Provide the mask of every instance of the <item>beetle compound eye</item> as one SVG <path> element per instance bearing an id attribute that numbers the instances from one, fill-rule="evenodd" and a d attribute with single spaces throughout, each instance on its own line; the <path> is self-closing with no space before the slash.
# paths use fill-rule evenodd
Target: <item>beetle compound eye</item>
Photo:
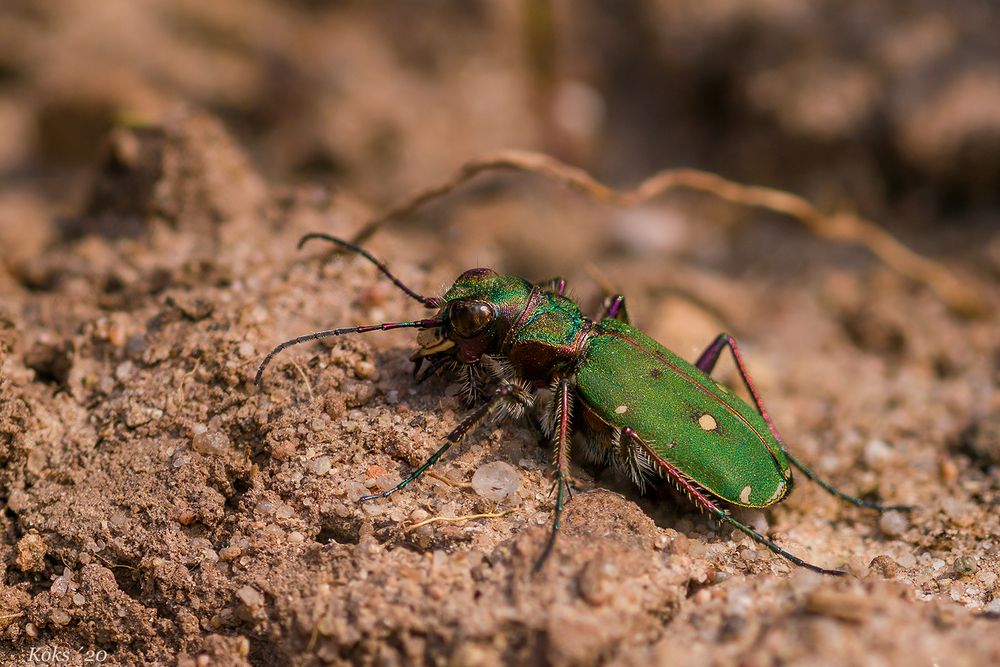
<path id="1" fill-rule="evenodd" d="M 471 337 L 479 333 L 489 325 L 495 319 L 495 313 L 493 308 L 490 304 L 479 301 L 457 301 L 450 306 L 449 313 L 449 320 L 454 331 L 461 337 Z"/>

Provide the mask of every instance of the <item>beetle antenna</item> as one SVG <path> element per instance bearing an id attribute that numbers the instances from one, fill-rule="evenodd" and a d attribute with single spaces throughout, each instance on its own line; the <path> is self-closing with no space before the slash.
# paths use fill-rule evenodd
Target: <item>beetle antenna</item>
<path id="1" fill-rule="evenodd" d="M 342 328 L 318 331 L 300 336 L 284 341 L 272 349 L 263 360 L 257 370 L 254 381 L 255 385 L 260 385 L 264 371 L 274 357 L 283 350 L 298 344 L 324 338 L 354 333 L 365 333 L 373 331 L 385 331 L 400 328 L 415 328 L 426 329 L 440 326 L 443 322 L 439 317 L 413 321 L 381 323 L 382 324 Z"/>
<path id="2" fill-rule="evenodd" d="M 297 245 L 300 250 L 307 241 L 314 239 L 322 239 L 361 255 L 372 263 L 400 289 L 412 298 L 420 302 L 428 308 L 439 308 L 443 303 L 441 299 L 436 297 L 427 297 L 419 294 L 410 288 L 389 271 L 386 265 L 361 247 L 345 240 L 323 233 L 309 233 L 302 237 Z"/>

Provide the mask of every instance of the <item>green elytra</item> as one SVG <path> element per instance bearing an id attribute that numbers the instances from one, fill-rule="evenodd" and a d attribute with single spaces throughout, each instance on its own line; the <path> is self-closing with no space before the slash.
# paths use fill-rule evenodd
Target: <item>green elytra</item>
<path id="1" fill-rule="evenodd" d="M 668 461 L 714 496 L 736 505 L 759 508 L 768 507 L 783 499 L 788 494 L 791 478 L 790 465 L 779 443 L 760 414 L 696 367 L 673 353 L 628 324 L 614 319 L 605 319 L 598 326 L 598 332 L 590 341 L 584 362 L 577 373 L 577 389 L 587 406 L 609 425 L 618 428 L 631 427 L 657 456 Z"/>
<path id="2" fill-rule="evenodd" d="M 704 511 L 739 530 L 792 563 L 825 574 L 845 574 L 840 570 L 826 569 L 801 560 L 726 511 L 722 503 L 763 509 L 783 500 L 792 488 L 792 466 L 833 494 L 856 505 L 881 511 L 911 509 L 906 506 L 885 506 L 845 494 L 819 478 L 788 451 L 749 376 L 735 339 L 721 333 L 692 365 L 629 324 L 622 296 L 610 296 L 600 319 L 587 318 L 565 292 L 566 282 L 559 278 L 538 284 L 483 268 L 465 271 L 442 298 L 422 296 L 402 283 L 380 261 L 355 244 L 324 234 L 307 234 L 300 242 L 321 239 L 364 256 L 405 293 L 437 313 L 431 318 L 318 331 L 280 343 L 263 360 L 254 379 L 257 385 L 273 356 L 293 345 L 331 336 L 416 327 L 420 348 L 412 355 L 418 382 L 448 368 L 464 383 L 466 400 L 475 406 L 427 461 L 391 490 L 359 499 L 363 502 L 388 497 L 418 479 L 453 446 L 481 424 L 528 415 L 553 445 L 556 500 L 550 537 L 535 566 L 539 569 L 554 547 L 565 497 L 570 491 L 570 454 L 574 433 L 580 433 L 585 455 L 621 467 L 641 486 L 655 476 L 667 479 Z M 728 346 L 753 401 L 753 407 L 709 376 L 722 351 Z"/>

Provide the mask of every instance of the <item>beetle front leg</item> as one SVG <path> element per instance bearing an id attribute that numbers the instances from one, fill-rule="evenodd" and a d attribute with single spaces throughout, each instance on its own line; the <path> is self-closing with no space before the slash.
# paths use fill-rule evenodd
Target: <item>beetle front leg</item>
<path id="1" fill-rule="evenodd" d="M 881 512 L 891 510 L 906 511 L 913 510 L 912 506 L 902 505 L 884 505 L 865 500 L 846 494 L 824 480 L 790 453 L 772 419 L 764 407 L 759 394 L 748 373 L 737 342 L 732 336 L 724 333 L 718 335 L 695 362 L 695 366 L 707 374 L 712 372 L 724 348 L 729 347 L 744 384 L 749 392 L 756 408 L 767 424 L 772 434 L 781 446 L 786 458 L 809 479 L 816 483 L 829 493 L 849 503 Z"/>
<path id="2" fill-rule="evenodd" d="M 418 468 L 405 479 L 392 488 L 382 493 L 364 496 L 359 498 L 359 502 L 366 502 L 372 500 L 386 498 L 401 490 L 421 476 L 433 465 L 456 443 L 460 441 L 476 427 L 505 408 L 508 414 L 511 410 L 511 404 L 529 407 L 533 399 L 522 388 L 511 383 L 504 383 L 496 391 L 492 398 L 469 415 L 453 430 L 446 437 L 446 442 L 436 451 Z"/>
<path id="3" fill-rule="evenodd" d="M 556 499 L 552 526 L 546 546 L 533 567 L 534 572 L 539 571 L 553 550 L 560 525 L 560 519 L 564 504 L 564 495 L 571 495 L 569 470 L 571 437 L 572 390 L 568 378 L 561 377 L 557 383 L 553 402 L 554 420 L 554 428 L 553 435 Z"/>

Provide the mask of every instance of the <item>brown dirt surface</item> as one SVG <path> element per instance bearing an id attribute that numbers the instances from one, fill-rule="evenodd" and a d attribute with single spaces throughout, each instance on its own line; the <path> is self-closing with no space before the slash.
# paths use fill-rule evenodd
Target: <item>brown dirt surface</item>
<path id="1" fill-rule="evenodd" d="M 996 96 L 995 33 L 961 2 L 948 14 L 848 3 L 831 15 L 790 2 L 648 2 L 618 16 L 599 3 L 581 3 L 579 15 L 555 2 L 563 59 L 576 65 L 560 84 L 547 61 L 546 20 L 478 3 L 410 15 L 340 3 L 162 3 L 19 4 L 0 19 L 0 120 L 24 131 L 0 138 L 0 606 L 0 664 L 593 666 L 704 665 L 1000 665 L 1000 239 L 996 227 L 996 118 L 961 99 Z M 764 400 L 795 453 L 847 493 L 916 507 L 883 515 L 845 505 L 799 475 L 792 497 L 771 511 L 736 511 L 793 553 L 851 576 L 826 577 L 797 568 L 739 533 L 717 526 L 665 487 L 642 494 L 612 471 L 574 463 L 577 485 L 553 556 L 535 573 L 552 513 L 550 453 L 526 422 L 479 429 L 422 478 L 389 499 L 361 505 L 358 497 L 390 488 L 431 455 L 467 412 L 458 385 L 444 378 L 413 382 L 411 331 L 344 337 L 292 348 L 275 359 L 259 388 L 252 381 L 262 357 L 279 341 L 315 329 L 415 318 L 426 312 L 358 258 L 295 243 L 308 231 L 351 237 L 378 208 L 360 197 L 395 203 L 484 150 L 521 144 L 548 149 L 626 181 L 659 167 L 656 145 L 786 187 L 800 187 L 824 203 L 846 197 L 892 219 L 903 240 L 954 271 L 988 306 L 977 318 L 951 312 L 931 291 L 888 270 L 864 250 L 818 240 L 786 220 L 694 196 L 666 197 L 633 209 L 615 209 L 524 176 L 489 177 L 379 232 L 367 246 L 420 293 L 440 295 L 464 268 L 489 265 L 539 281 L 561 274 L 589 313 L 608 290 L 624 292 L 635 324 L 688 359 L 722 330 L 737 335 Z M 519 482 L 514 492 L 492 501 L 469 487 L 476 471 L 496 461 L 509 465 Z M 704 118 L 703 103 L 728 85 L 741 92 L 739 118 Z M 678 105 L 647 91 L 650 80 L 678 84 Z M 524 33 L 533 55 L 519 68 L 508 37 Z M 717 122 L 748 143 L 710 142 Z M 608 103 L 602 133 L 594 129 L 595 94 Z M 616 46 L 604 61 L 587 48 L 593 39 Z M 736 369 L 724 358 L 718 377 L 736 389 Z M 112 41 L 114 11 L 132 36 Z M 994 54 L 972 64 L 962 45 Z M 321 62 L 338 63 L 337 77 L 321 78 Z M 775 55 L 781 44 L 798 54 L 795 63 Z M 647 26 L 630 46 L 621 42 L 635 26 Z M 468 61 L 478 42 L 496 49 Z M 831 104 L 819 79 L 840 91 Z"/>

